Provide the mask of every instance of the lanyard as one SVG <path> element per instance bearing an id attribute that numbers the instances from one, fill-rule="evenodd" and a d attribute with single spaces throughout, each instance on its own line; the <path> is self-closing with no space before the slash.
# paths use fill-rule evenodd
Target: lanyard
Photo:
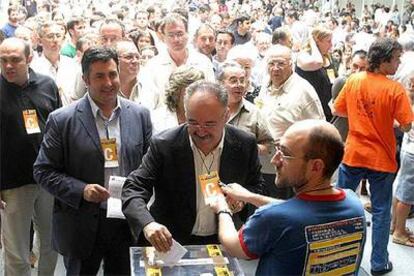
<path id="1" fill-rule="evenodd" d="M 203 158 L 202 154 L 198 148 L 196 147 L 198 153 L 202 161 L 204 167 L 207 171 L 208 174 L 210 174 L 213 163 L 214 163 L 215 157 L 213 152 L 211 152 L 212 156 L 212 160 L 208 168 L 205 161 L 205 158 Z"/>

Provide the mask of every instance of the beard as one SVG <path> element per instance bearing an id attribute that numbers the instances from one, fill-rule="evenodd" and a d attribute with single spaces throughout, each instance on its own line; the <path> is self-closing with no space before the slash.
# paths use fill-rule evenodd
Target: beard
<path id="1" fill-rule="evenodd" d="M 307 184 L 308 183 L 308 179 L 304 176 L 302 176 L 299 178 L 295 179 L 291 179 L 280 177 L 277 174 L 275 181 L 276 187 L 279 188 L 285 188 L 290 187 L 295 188 L 299 188 Z"/>

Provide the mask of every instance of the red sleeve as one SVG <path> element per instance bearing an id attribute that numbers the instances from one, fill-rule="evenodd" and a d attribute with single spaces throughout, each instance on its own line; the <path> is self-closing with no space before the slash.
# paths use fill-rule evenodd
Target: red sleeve
<path id="1" fill-rule="evenodd" d="M 244 241 L 243 232 L 244 226 L 242 226 L 242 227 L 238 232 L 239 241 L 241 246 L 243 250 L 246 255 L 247 256 L 251 259 L 256 259 L 259 257 L 255 254 L 250 252 L 246 245 Z"/>

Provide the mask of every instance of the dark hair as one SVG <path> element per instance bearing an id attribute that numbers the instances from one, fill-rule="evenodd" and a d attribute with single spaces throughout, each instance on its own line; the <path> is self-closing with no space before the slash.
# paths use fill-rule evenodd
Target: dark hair
<path id="1" fill-rule="evenodd" d="M 236 27 L 243 23 L 243 22 L 251 20 L 250 16 L 246 15 L 242 15 L 240 16 L 234 20 L 235 25 Z"/>
<path id="2" fill-rule="evenodd" d="M 214 28 L 209 24 L 208 23 L 204 23 L 199 26 L 199 27 L 196 31 L 194 35 L 194 39 L 198 39 L 197 38 L 199 35 L 201 30 L 206 29 L 210 29 L 213 33 L 215 38 L 216 36 L 216 32 Z"/>
<path id="3" fill-rule="evenodd" d="M 373 42 L 370 47 L 368 53 L 368 71 L 373 72 L 380 67 L 381 64 L 385 62 L 389 62 L 392 58 L 394 51 L 402 51 L 402 47 L 400 43 L 398 43 L 395 39 L 389 38 L 379 38 Z"/>
<path id="4" fill-rule="evenodd" d="M 327 131 L 322 127 L 315 127 L 310 131 L 307 144 L 305 147 L 305 152 L 304 158 L 308 160 L 313 159 L 322 159 L 325 165 L 325 168 L 323 173 L 323 177 L 327 179 L 331 178 L 333 174 L 338 167 L 342 160 L 344 153 L 344 145 L 340 136 L 334 135 Z"/>
<path id="5" fill-rule="evenodd" d="M 151 33 L 147 31 L 134 31 L 129 34 L 129 36 L 134 43 L 138 50 L 140 51 L 139 47 L 138 46 L 138 42 L 141 37 L 146 36 L 150 37 L 150 41 L 152 46 L 155 46 L 155 42 L 153 37 Z"/>
<path id="6" fill-rule="evenodd" d="M 72 18 L 67 22 L 66 27 L 66 28 L 69 33 L 70 37 L 71 35 L 71 33 L 68 31 L 70 30 L 74 29 L 76 25 L 78 25 L 82 23 L 85 23 L 85 20 L 81 18 Z"/>
<path id="7" fill-rule="evenodd" d="M 159 28 L 164 35 L 165 33 L 165 26 L 169 24 L 177 24 L 175 23 L 181 22 L 184 24 L 186 32 L 188 32 L 188 24 L 186 19 L 181 15 L 177 13 L 169 13 L 162 19 Z"/>
<path id="8" fill-rule="evenodd" d="M 111 60 L 114 60 L 118 68 L 119 61 L 118 60 L 118 56 L 115 50 L 116 49 L 111 48 L 101 47 L 92 47 L 85 51 L 81 61 L 82 71 L 83 75 L 89 75 L 90 69 L 91 64 L 92 64 L 98 61 L 107 62 Z"/>
<path id="9" fill-rule="evenodd" d="M 13 5 L 11 6 L 7 9 L 7 13 L 9 17 L 11 13 L 14 12 L 19 12 L 20 8 L 18 5 Z"/>
<path id="10" fill-rule="evenodd" d="M 234 35 L 231 31 L 227 30 L 218 30 L 216 34 L 216 38 L 217 38 L 219 34 L 225 34 L 230 36 L 231 38 L 231 44 L 233 45 L 235 41 L 235 39 Z"/>
<path id="11" fill-rule="evenodd" d="M 367 52 L 364 50 L 358 50 L 356 51 L 352 54 L 352 58 L 356 56 L 358 56 L 363 59 L 366 59 L 367 57 Z"/>
<path id="12" fill-rule="evenodd" d="M 275 45 L 280 43 L 280 40 L 284 40 L 288 38 L 289 35 L 287 29 L 282 27 L 278 27 L 280 28 L 275 29 L 272 35 L 272 44 Z"/>

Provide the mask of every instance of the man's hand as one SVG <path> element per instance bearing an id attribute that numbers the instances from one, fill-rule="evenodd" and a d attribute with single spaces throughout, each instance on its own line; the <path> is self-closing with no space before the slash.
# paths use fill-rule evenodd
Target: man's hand
<path id="1" fill-rule="evenodd" d="M 218 213 L 221 210 L 228 210 L 230 209 L 227 202 L 225 197 L 224 196 L 220 194 L 208 202 L 208 205 L 213 209 L 214 213 Z"/>
<path id="2" fill-rule="evenodd" d="M 251 197 L 252 193 L 242 186 L 236 183 L 232 183 L 221 187 L 224 194 L 234 200 L 248 202 L 249 197 Z"/>
<path id="3" fill-rule="evenodd" d="M 144 227 L 143 230 L 145 237 L 157 251 L 161 252 L 165 252 L 169 251 L 172 245 L 172 236 L 168 229 L 163 225 L 155 222 L 151 222 Z"/>
<path id="4" fill-rule="evenodd" d="M 241 211 L 244 208 L 245 204 L 244 202 L 239 200 L 235 200 L 228 196 L 227 195 L 226 200 L 230 209 L 232 213 L 236 213 Z"/>
<path id="5" fill-rule="evenodd" d="M 110 197 L 110 195 L 107 189 L 102 186 L 98 184 L 87 184 L 84 189 L 83 194 L 83 198 L 87 201 L 91 202 L 98 203 L 102 202 L 106 200 Z"/>

